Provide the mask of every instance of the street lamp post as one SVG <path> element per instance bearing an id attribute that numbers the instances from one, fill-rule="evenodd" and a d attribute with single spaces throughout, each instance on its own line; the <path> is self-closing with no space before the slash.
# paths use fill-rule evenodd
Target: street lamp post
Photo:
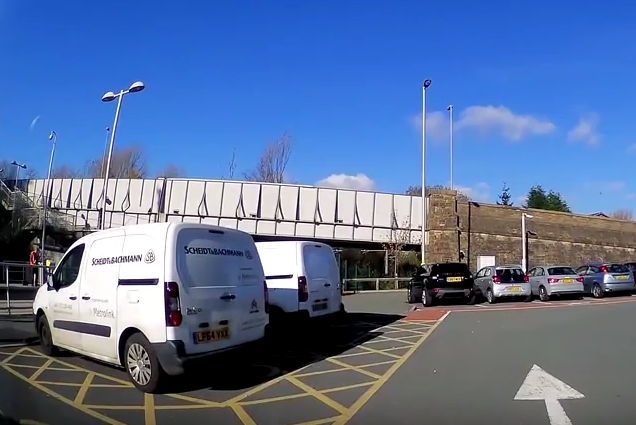
<path id="1" fill-rule="evenodd" d="M 105 229 L 105 217 L 106 201 L 108 190 L 110 168 L 113 150 L 116 131 L 120 113 L 123 96 L 129 93 L 135 93 L 144 90 L 145 86 L 143 82 L 137 81 L 132 84 L 127 90 L 120 90 L 117 94 L 111 91 L 106 92 L 102 97 L 102 102 L 109 102 L 115 99 L 118 99 L 110 140 L 107 159 L 104 180 L 104 191 L 103 189 L 104 198 L 102 202 L 101 215 L 101 229 Z"/>
<path id="2" fill-rule="evenodd" d="M 452 104 L 447 107 L 447 111 L 449 111 L 449 134 L 450 154 L 450 189 L 452 190 L 454 189 L 453 180 L 453 106 Z"/>
<path id="3" fill-rule="evenodd" d="M 21 164 L 14 160 L 10 164 L 16 166 L 16 171 L 14 187 L 14 193 L 17 189 L 18 182 L 19 176 L 19 172 L 21 168 L 23 169 L 27 169 L 27 165 L 25 164 Z"/>
<path id="4" fill-rule="evenodd" d="M 423 84 L 422 93 L 422 166 L 421 199 L 422 204 L 421 219 L 422 234 L 421 237 L 421 261 L 423 265 L 425 262 L 426 238 L 427 219 L 426 196 L 426 105 L 426 92 L 432 82 L 430 79 L 426 79 Z"/>
<path id="5" fill-rule="evenodd" d="M 48 198 L 49 200 L 51 189 L 50 191 L 51 178 L 52 166 L 54 158 L 56 143 L 57 136 L 55 131 L 51 131 L 49 135 L 49 139 L 52 143 L 49 163 L 47 177 L 43 190 L 44 194 L 43 199 L 43 216 L 42 227 L 41 244 L 40 242 L 42 255 L 41 257 L 43 266 L 46 264 L 45 255 L 46 226 L 47 222 L 47 216 Z M 41 275 L 43 276 L 40 282 L 43 282 L 44 273 Z"/>
<path id="6" fill-rule="evenodd" d="M 522 211 L 521 227 L 522 235 L 522 268 L 525 274 L 527 271 L 527 249 L 526 240 L 527 236 L 526 227 L 526 218 L 532 219 L 533 216 Z"/>

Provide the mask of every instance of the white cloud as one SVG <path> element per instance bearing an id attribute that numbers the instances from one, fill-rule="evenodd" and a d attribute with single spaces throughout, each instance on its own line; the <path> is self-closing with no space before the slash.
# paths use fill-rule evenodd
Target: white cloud
<path id="1" fill-rule="evenodd" d="M 632 193 L 631 193 L 626 196 L 627 201 L 628 200 L 632 200 L 636 199 L 636 194 Z"/>
<path id="2" fill-rule="evenodd" d="M 489 184 L 484 182 L 480 182 L 472 186 L 456 186 L 454 189 L 461 193 L 465 195 L 471 200 L 478 202 L 491 202 L 491 189 Z"/>
<path id="3" fill-rule="evenodd" d="M 610 192 L 618 192 L 624 190 L 626 186 L 626 182 L 622 181 L 594 181 L 592 182 L 587 182 L 584 186 L 587 190 L 592 191 L 597 191 L 601 193 Z"/>
<path id="4" fill-rule="evenodd" d="M 317 182 L 315 186 L 343 189 L 364 190 L 371 191 L 375 189 L 375 182 L 364 174 L 359 173 L 355 175 L 339 174 L 333 174 Z"/>
<path id="5" fill-rule="evenodd" d="M 568 133 L 568 140 L 572 142 L 581 142 L 591 146 L 599 145 L 600 139 L 600 135 L 597 130 L 597 127 L 599 119 L 597 114 L 587 114 L 579 119 L 579 121 L 576 126 L 571 129 Z"/>
<path id="6" fill-rule="evenodd" d="M 556 125 L 548 120 L 528 115 L 516 114 L 506 107 L 489 105 L 485 106 L 475 105 L 463 109 L 454 123 L 454 131 L 475 130 L 483 134 L 496 134 L 509 141 L 519 141 L 533 135 L 545 135 L 553 133 L 556 129 Z M 449 118 L 447 112 L 435 111 L 427 114 L 427 135 L 430 134 L 433 139 L 441 139 L 448 138 L 449 132 Z M 421 113 L 413 118 L 413 122 L 418 129 L 422 129 Z"/>
<path id="7" fill-rule="evenodd" d="M 510 141 L 519 141 L 529 136 L 536 135 L 546 135 L 552 133 L 556 130 L 556 126 L 550 121 L 529 115 L 515 114 L 509 109 L 503 106 L 489 106 L 471 106 L 463 110 L 456 125 L 457 130 L 468 128 L 477 130 L 483 133 L 495 133 Z"/>
<path id="8" fill-rule="evenodd" d="M 427 126 L 427 136 L 434 140 L 444 140 L 448 139 L 450 130 L 449 125 L 449 118 L 447 114 L 441 111 L 427 112 L 426 128 Z M 422 113 L 414 116 L 412 120 L 415 127 L 421 132 L 422 126 Z"/>
<path id="9" fill-rule="evenodd" d="M 517 197 L 514 203 L 517 206 L 523 206 L 527 201 L 527 195 L 523 195 Z"/>
<path id="10" fill-rule="evenodd" d="M 30 125 L 30 130 L 33 131 L 36 125 L 40 119 L 40 115 L 37 115 L 32 121 Z"/>

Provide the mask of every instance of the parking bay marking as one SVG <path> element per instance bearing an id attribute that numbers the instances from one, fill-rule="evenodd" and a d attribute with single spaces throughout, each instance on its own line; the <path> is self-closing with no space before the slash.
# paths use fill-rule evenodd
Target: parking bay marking
<path id="1" fill-rule="evenodd" d="M 519 389 L 514 400 L 544 400 L 551 425 L 573 425 L 559 401 L 560 399 L 580 399 L 585 397 L 584 395 L 564 382 L 551 375 L 535 364 L 532 367 Z"/>
<path id="2" fill-rule="evenodd" d="M 270 380 L 224 402 L 219 402 L 183 394 L 169 394 L 163 395 L 183 402 L 176 405 L 171 403 L 163 404 L 152 395 L 144 395 L 142 405 L 100 405 L 85 403 L 86 394 L 93 388 L 107 388 L 117 391 L 134 388 L 130 382 L 71 364 L 59 359 L 50 358 L 29 347 L 24 347 L 14 352 L 0 352 L 0 358 L 7 356 L 0 364 L 2 368 L 58 400 L 110 425 L 119 425 L 123 422 L 106 415 L 110 411 L 132 411 L 143 412 L 145 425 L 156 425 L 158 411 L 229 408 L 244 425 L 257 425 L 246 409 L 250 406 L 310 397 L 335 410 L 329 418 L 317 418 L 296 425 L 316 425 L 332 423 L 344 424 L 356 413 L 425 340 L 439 322 L 432 320 L 421 321 L 403 320 L 387 326 L 376 325 L 370 332 L 382 333 L 373 339 L 356 346 L 357 337 L 347 347 L 360 350 L 325 358 L 326 363 L 315 362 Z M 302 379 L 316 374 L 351 372 L 363 377 L 365 381 L 343 386 L 317 389 Z M 253 398 L 263 391 L 285 381 L 296 387 L 303 393 L 271 397 Z M 84 373 L 76 382 L 58 382 L 41 374 L 47 370 L 69 373 L 78 372 Z M 363 391 L 356 401 L 348 401 L 346 406 L 330 396 L 341 391 L 358 389 Z M 373 362 L 350 364 L 349 359 L 366 355 L 377 356 Z M 56 392 L 55 387 L 61 391 L 62 387 L 77 389 L 78 393 L 71 396 Z M 392 348 L 376 349 L 369 346 L 379 342 L 394 343 Z M 329 364 L 329 370 L 311 370 L 311 365 Z M 391 335 L 399 332 L 413 335 L 395 338 Z M 21 373 L 26 369 L 40 371 L 36 377 L 29 372 Z M 41 359 L 46 366 L 41 362 L 34 365 L 34 359 Z M 383 365 L 390 366 L 385 372 Z M 375 367 L 373 371 L 365 369 Z M 383 367 L 379 372 L 376 367 Z"/>

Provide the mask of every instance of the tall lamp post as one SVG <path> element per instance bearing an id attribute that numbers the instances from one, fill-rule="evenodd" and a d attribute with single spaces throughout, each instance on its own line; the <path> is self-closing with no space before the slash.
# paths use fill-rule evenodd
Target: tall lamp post
<path id="1" fill-rule="evenodd" d="M 450 154 L 450 189 L 452 190 L 454 189 L 453 180 L 453 106 L 452 104 L 447 107 L 447 111 L 449 112 L 449 134 Z"/>
<path id="2" fill-rule="evenodd" d="M 427 107 L 426 100 L 426 92 L 432 82 L 430 79 L 426 79 L 423 84 L 422 93 L 422 167 L 421 202 L 422 202 L 421 221 L 422 232 L 421 239 L 421 260 L 422 264 L 425 264 L 426 237 L 427 219 L 426 196 L 426 111 Z"/>
<path id="3" fill-rule="evenodd" d="M 49 163 L 46 182 L 45 183 L 45 187 L 43 189 L 44 194 L 43 201 L 43 212 L 42 231 L 41 240 L 42 264 L 46 265 L 45 254 L 46 226 L 47 222 L 47 215 L 48 199 L 49 199 L 51 190 L 50 190 L 52 167 L 55 152 L 56 142 L 57 136 L 55 131 L 51 131 L 48 137 L 52 144 Z M 43 277 L 39 282 L 44 282 Z M 44 278 L 44 272 L 43 275 Z"/>
<path id="4" fill-rule="evenodd" d="M 527 271 L 527 249 L 526 240 L 527 236 L 526 227 L 526 218 L 531 219 L 533 218 L 533 216 L 522 211 L 521 227 L 522 235 L 522 268 L 524 273 L 528 272 Z"/>
<path id="5" fill-rule="evenodd" d="M 102 97 L 102 102 L 109 102 L 116 99 L 118 100 L 111 135 L 109 146 L 105 172 L 104 191 L 104 197 L 101 210 L 101 227 L 102 231 L 105 227 L 105 217 L 106 201 L 108 190 L 110 168 L 116 131 L 120 113 L 123 97 L 129 93 L 134 93 L 142 91 L 145 87 L 144 83 L 140 81 L 136 81 L 126 90 L 120 90 L 118 94 L 111 91 L 106 92 Z"/>

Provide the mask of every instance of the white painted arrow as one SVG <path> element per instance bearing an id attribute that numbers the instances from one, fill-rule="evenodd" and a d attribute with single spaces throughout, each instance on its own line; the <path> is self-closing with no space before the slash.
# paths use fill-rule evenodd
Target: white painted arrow
<path id="1" fill-rule="evenodd" d="M 519 389 L 514 400 L 544 400 L 551 425 L 573 425 L 560 403 L 559 400 L 566 399 L 580 399 L 585 397 L 585 396 L 562 381 L 549 374 L 535 364 L 531 369 Z"/>

